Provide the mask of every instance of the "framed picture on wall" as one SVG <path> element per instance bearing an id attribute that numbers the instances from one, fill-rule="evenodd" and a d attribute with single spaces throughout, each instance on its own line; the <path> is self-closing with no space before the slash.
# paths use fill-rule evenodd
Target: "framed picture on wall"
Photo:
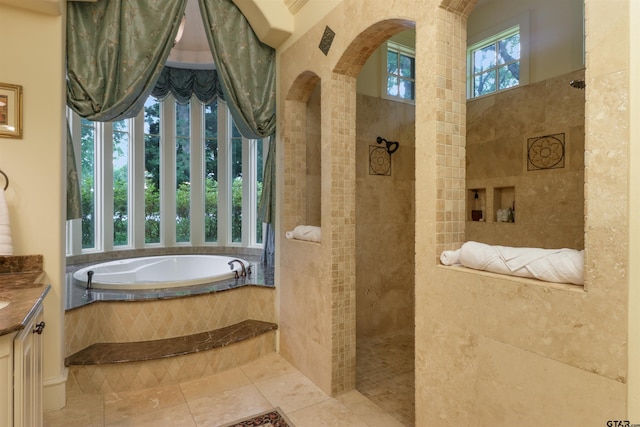
<path id="1" fill-rule="evenodd" d="M 22 138 L 22 86 L 2 83 L 0 83 L 0 137 L 13 138 Z"/>

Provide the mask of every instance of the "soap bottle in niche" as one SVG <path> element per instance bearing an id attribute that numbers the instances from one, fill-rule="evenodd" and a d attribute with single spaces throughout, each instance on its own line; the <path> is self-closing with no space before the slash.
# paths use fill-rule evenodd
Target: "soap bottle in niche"
<path id="1" fill-rule="evenodd" d="M 472 219 L 474 221 L 482 221 L 482 217 L 483 217 L 479 199 L 479 195 L 477 190 L 474 190 L 474 198 L 473 205 L 471 213 Z"/>

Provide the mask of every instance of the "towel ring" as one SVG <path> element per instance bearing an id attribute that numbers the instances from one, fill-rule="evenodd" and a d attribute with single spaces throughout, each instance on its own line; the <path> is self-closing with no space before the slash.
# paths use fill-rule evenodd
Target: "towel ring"
<path id="1" fill-rule="evenodd" d="M 0 173 L 4 178 L 6 182 L 5 187 L 4 185 L 4 190 L 8 190 L 7 189 L 9 185 L 9 179 L 7 175 L 1 170 L 0 169 Z"/>

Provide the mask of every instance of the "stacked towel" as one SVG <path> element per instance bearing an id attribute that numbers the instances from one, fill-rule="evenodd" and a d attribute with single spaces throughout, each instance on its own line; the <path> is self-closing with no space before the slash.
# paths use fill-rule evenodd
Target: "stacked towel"
<path id="1" fill-rule="evenodd" d="M 12 242 L 10 225 L 8 208 L 5 197 L 4 190 L 0 190 L 0 256 L 9 256 L 13 255 L 13 247 Z"/>
<path id="2" fill-rule="evenodd" d="M 300 225 L 295 227 L 293 231 L 287 231 L 284 236 L 288 239 L 293 239 L 309 241 L 316 242 L 321 242 L 321 228 L 316 226 Z"/>

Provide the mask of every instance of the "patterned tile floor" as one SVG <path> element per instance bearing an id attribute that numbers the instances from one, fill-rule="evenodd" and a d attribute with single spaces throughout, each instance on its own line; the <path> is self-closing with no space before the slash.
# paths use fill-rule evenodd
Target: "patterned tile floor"
<path id="1" fill-rule="evenodd" d="M 401 331 L 357 340 L 356 379 L 356 389 L 364 396 L 407 426 L 415 426 L 414 343 L 414 336 L 413 331 Z"/>
<path id="2" fill-rule="evenodd" d="M 44 425 L 48 427 L 87 427 L 132 426 L 139 427 L 218 426 L 277 407 L 298 427 L 342 426 L 347 427 L 402 427 L 403 424 L 358 392 L 354 390 L 333 398 L 326 394 L 277 353 L 271 353 L 257 360 L 224 372 L 175 385 L 125 392 L 102 394 L 90 394 L 72 393 L 67 396 L 67 406 L 61 410 L 44 413 Z"/>

